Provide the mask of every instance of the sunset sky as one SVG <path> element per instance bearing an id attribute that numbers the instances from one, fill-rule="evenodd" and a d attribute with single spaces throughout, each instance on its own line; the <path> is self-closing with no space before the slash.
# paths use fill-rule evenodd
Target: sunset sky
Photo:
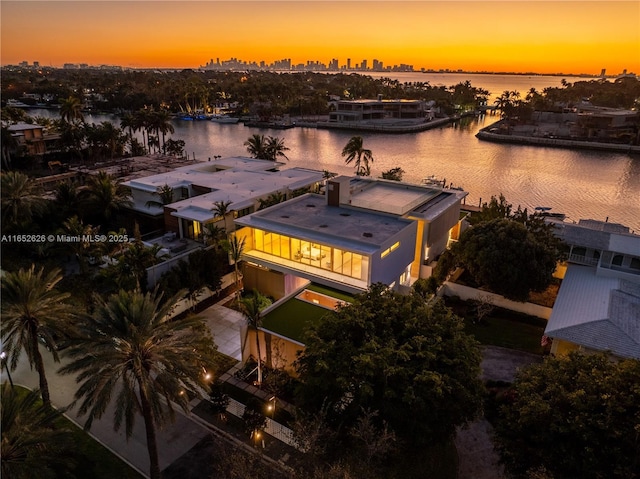
<path id="1" fill-rule="evenodd" d="M 599 73 L 603 67 L 612 75 L 626 69 L 640 74 L 640 1 L 392 1 L 238 1 L 232 2 L 210 1 L 181 2 L 175 1 L 2 1 L 1 5 L 1 65 L 38 61 L 43 65 L 60 66 L 64 63 L 110 64 L 130 67 L 195 68 L 212 59 L 226 60 L 231 57 L 252 61 L 291 58 L 295 64 L 315 59 L 325 63 L 337 57 L 341 66 L 350 57 L 353 65 L 367 58 L 370 66 L 374 58 L 389 64 L 409 63 L 418 68 L 555 73 Z"/>

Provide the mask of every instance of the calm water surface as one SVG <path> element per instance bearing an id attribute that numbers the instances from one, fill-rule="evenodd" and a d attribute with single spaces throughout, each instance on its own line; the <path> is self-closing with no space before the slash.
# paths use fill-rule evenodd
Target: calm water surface
<path id="1" fill-rule="evenodd" d="M 468 192 L 467 203 L 477 205 L 482 201 L 488 201 L 492 195 L 504 194 L 509 202 L 529 208 L 544 206 L 567 215 L 570 220 L 589 218 L 621 223 L 640 233 L 640 157 L 624 154 L 499 144 L 480 141 L 474 136 L 479 129 L 496 121 L 497 117 L 487 116 L 416 134 L 379 134 L 297 128 L 286 130 L 269 130 L 209 122 L 175 121 L 173 139 L 184 139 L 188 155 L 202 161 L 220 154 L 224 157 L 246 155 L 246 148 L 243 144 L 253 133 L 282 137 L 290 149 L 288 165 L 331 171 L 342 174 L 353 174 L 353 168 L 345 165 L 341 152 L 350 137 L 356 134 L 363 136 L 365 147 L 373 151 L 372 175 L 378 177 L 383 171 L 399 166 L 405 171 L 404 179 L 413 183 L 432 175 L 464 188 Z M 559 86 L 562 77 L 448 74 L 397 73 L 393 76 L 400 81 L 428 81 L 433 85 L 451 85 L 470 79 L 472 85 L 488 89 L 494 97 L 506 90 L 519 90 L 523 97 L 531 86 L 541 90 L 546 86 Z M 95 115 L 86 117 L 87 122 L 116 121 L 113 117 Z M 47 115 L 47 110 L 37 110 L 32 115 Z"/>

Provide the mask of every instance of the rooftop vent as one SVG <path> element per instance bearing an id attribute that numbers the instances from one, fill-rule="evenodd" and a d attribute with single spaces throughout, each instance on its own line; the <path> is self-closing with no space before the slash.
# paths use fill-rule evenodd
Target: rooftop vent
<path id="1" fill-rule="evenodd" d="M 319 228 L 326 228 L 329 226 L 325 224 L 321 224 L 320 226 L 319 224 Z"/>
<path id="2" fill-rule="evenodd" d="M 281 218 L 286 218 L 284 219 L 289 218 L 291 217 L 288 215 L 281 215 Z"/>
<path id="3" fill-rule="evenodd" d="M 340 216 L 347 217 L 352 216 L 348 213 L 340 213 Z"/>
<path id="4" fill-rule="evenodd" d="M 373 235 L 373 234 L 368 232 L 364 232 L 363 234 L 362 232 L 362 236 L 367 238 L 371 238 Z"/>
<path id="5" fill-rule="evenodd" d="M 313 204 L 307 204 L 306 207 L 311 208 L 315 208 L 315 205 Z"/>

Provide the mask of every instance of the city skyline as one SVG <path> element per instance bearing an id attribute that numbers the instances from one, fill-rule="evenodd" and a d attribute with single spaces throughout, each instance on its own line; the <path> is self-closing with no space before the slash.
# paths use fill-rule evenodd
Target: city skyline
<path id="1" fill-rule="evenodd" d="M 405 64 L 414 66 L 415 70 L 445 70 L 597 74 L 604 68 L 612 75 L 626 70 L 638 73 L 640 69 L 640 29 L 636 20 L 640 15 L 640 2 L 563 1 L 488 1 L 450 2 L 437 1 L 273 2 L 269 1 L 237 2 L 167 2 L 145 1 L 113 2 L 89 1 L 70 2 L 6 1 L 2 0 L 2 65 L 37 61 L 43 66 L 59 67 L 66 63 L 98 65 L 104 64 L 138 68 L 197 68 L 215 58 L 238 58 L 248 62 L 274 62 L 287 57 L 295 65 L 313 59 L 325 63 L 337 58 L 342 66 L 350 57 L 353 64 L 376 59 L 386 66 Z"/>

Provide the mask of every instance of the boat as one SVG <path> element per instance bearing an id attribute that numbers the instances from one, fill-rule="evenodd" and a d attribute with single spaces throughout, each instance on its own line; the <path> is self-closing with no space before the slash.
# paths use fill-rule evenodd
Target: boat
<path id="1" fill-rule="evenodd" d="M 233 124 L 238 123 L 240 119 L 239 118 L 227 116 L 227 115 L 216 114 L 211 117 L 211 121 L 214 122 L 218 123 Z"/>
<path id="2" fill-rule="evenodd" d="M 438 179 L 435 175 L 431 175 L 431 176 L 423 178 L 421 182 L 423 185 L 430 186 L 444 187 L 444 185 L 446 181 L 445 179 Z"/>
<path id="3" fill-rule="evenodd" d="M 20 108 L 27 108 L 31 105 L 28 105 L 18 100 L 12 99 L 7 99 L 6 104 L 7 107 Z"/>
<path id="4" fill-rule="evenodd" d="M 551 212 L 552 208 L 550 207 L 537 206 L 536 208 L 535 206 L 535 213 L 547 218 L 552 218 L 557 219 L 561 221 L 563 221 L 566 219 L 566 215 L 562 213 L 557 213 Z"/>

